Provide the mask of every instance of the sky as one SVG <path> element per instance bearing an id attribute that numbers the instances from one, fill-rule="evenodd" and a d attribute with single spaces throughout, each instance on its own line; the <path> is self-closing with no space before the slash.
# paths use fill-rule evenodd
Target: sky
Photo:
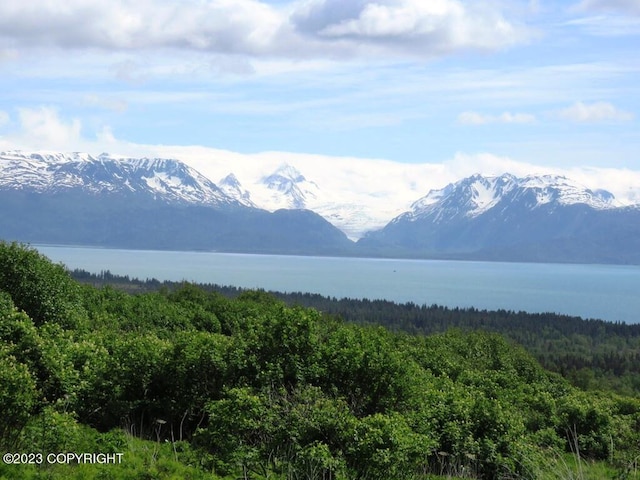
<path id="1" fill-rule="evenodd" d="M 485 174 L 555 172 L 571 174 L 591 186 L 607 187 L 618 195 L 640 186 L 640 0 L 177 0 L 32 0 L 26 1 L 0 0 L 0 150 L 46 150 L 178 157 L 206 170 L 209 163 L 213 175 L 275 163 L 286 157 L 328 175 L 331 165 L 362 172 L 368 164 L 377 172 L 395 168 L 399 175 L 423 175 L 424 188 L 477 172 Z"/>

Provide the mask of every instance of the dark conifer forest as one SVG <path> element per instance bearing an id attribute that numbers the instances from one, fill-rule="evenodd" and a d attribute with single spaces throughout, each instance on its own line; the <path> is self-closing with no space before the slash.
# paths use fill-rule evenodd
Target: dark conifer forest
<path id="1" fill-rule="evenodd" d="M 0 243 L 0 449 L 0 479 L 174 479 L 437 479 L 442 478 L 523 479 L 636 478 L 640 452 L 640 326 L 581 319 L 549 314 L 448 308 L 356 299 L 335 299 L 307 294 L 281 294 L 216 286 L 141 280 L 104 273 L 69 272 L 24 244 Z M 120 462 L 60 461 L 63 452 L 119 455 Z"/>

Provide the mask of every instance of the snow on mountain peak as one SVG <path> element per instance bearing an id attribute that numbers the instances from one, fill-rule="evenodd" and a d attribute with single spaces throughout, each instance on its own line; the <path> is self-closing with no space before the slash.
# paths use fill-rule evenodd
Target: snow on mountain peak
<path id="1" fill-rule="evenodd" d="M 284 162 L 274 173 L 290 179 L 296 182 L 301 182 L 306 180 L 300 171 L 291 165 Z"/>
<path id="2" fill-rule="evenodd" d="M 563 205 L 580 204 L 585 204 L 595 209 L 603 209 L 612 208 L 618 206 L 613 194 L 605 190 L 598 190 L 594 191 L 564 176 L 554 175 L 543 175 L 539 176 L 528 176 L 520 180 L 520 186 L 524 189 L 534 192 L 536 197 L 536 207 L 542 205 L 553 202 L 557 202 Z"/>
<path id="3" fill-rule="evenodd" d="M 250 192 L 244 189 L 235 174 L 231 173 L 219 181 L 219 188 L 228 196 L 234 199 L 244 205 L 255 208 L 256 206 L 250 198 Z"/>
<path id="4" fill-rule="evenodd" d="M 264 170 L 246 167 L 228 174 L 219 181 L 219 176 L 227 171 L 228 162 L 215 171 L 206 169 L 206 162 L 193 166 L 208 172 L 209 179 L 178 160 L 162 158 L 137 158 L 119 157 L 104 153 L 97 156 L 81 153 L 7 151 L 0 153 L 0 188 L 31 189 L 42 192 L 55 192 L 73 188 L 95 193 L 136 193 L 150 195 L 162 201 L 212 205 L 223 204 L 242 205 L 274 211 L 280 209 L 310 209 L 323 216 L 353 239 L 360 238 L 366 231 L 382 227 L 404 211 L 403 218 L 415 219 L 427 216 L 438 221 L 476 217 L 496 207 L 518 202 L 522 208 L 533 209 L 548 205 L 585 204 L 596 209 L 614 208 L 623 204 L 607 191 L 587 188 L 561 175 L 533 175 L 520 178 L 510 174 L 495 176 L 474 175 L 434 190 L 411 204 L 411 200 L 429 189 L 420 186 L 419 176 L 403 174 L 402 181 L 385 182 L 390 169 L 362 176 L 362 185 L 353 184 L 361 178 L 362 169 L 352 169 L 345 175 L 336 167 L 322 171 L 310 165 L 282 162 L 282 157 L 263 165 Z M 628 205 L 639 199 L 640 195 L 631 190 L 619 195 Z M 322 189 L 301 172 L 299 168 L 322 182 Z M 430 178 L 422 185 L 433 185 L 434 178 Z"/>
<path id="5" fill-rule="evenodd" d="M 29 152 L 17 150 L 6 151 L 0 152 L 0 158 L 4 160 L 16 160 L 44 162 L 48 164 L 65 163 L 71 160 L 76 161 L 90 161 L 95 159 L 90 154 L 82 152 L 75 152 L 68 154 L 51 151 L 37 151 Z"/>
<path id="6" fill-rule="evenodd" d="M 522 201 L 528 209 L 538 208 L 543 205 L 555 202 L 561 205 L 585 204 L 594 209 L 605 209 L 617 206 L 613 194 L 603 190 L 593 191 L 563 176 L 551 175 L 540 175 L 521 178 L 508 174 L 492 177 L 487 177 L 477 174 L 449 185 L 439 190 L 433 190 L 412 204 L 411 210 L 401 217 L 413 220 L 427 216 L 433 216 L 435 222 L 465 217 L 470 218 L 477 217 L 504 201 L 514 202 Z"/>
<path id="7" fill-rule="evenodd" d="M 512 175 L 508 174 L 504 174 L 498 177 L 486 177 L 476 174 L 470 180 L 468 187 L 468 197 L 467 204 L 469 208 L 468 216 L 476 216 L 493 207 L 500 201 L 504 194 L 513 188 L 517 179 Z"/>
<path id="8" fill-rule="evenodd" d="M 306 178 L 294 167 L 286 163 L 281 165 L 272 173 L 263 177 L 262 182 L 265 185 L 270 189 L 288 193 L 298 184 L 306 181 Z"/>
<path id="9" fill-rule="evenodd" d="M 272 173 L 263 177 L 260 182 L 263 190 L 260 195 L 262 199 L 261 204 L 267 204 L 281 208 L 286 208 L 303 209 L 308 207 L 308 201 L 315 199 L 319 192 L 319 187 L 313 182 L 309 181 L 294 167 L 285 163 L 281 165 Z"/>
<path id="10" fill-rule="evenodd" d="M 415 219 L 427 214 L 434 209 L 439 209 L 439 220 L 448 217 L 454 217 L 462 215 L 472 217 L 479 215 L 497 204 L 505 194 L 513 188 L 517 180 L 513 175 L 509 174 L 493 177 L 484 177 L 478 173 L 457 182 L 448 185 L 442 189 L 432 190 L 425 196 L 413 203 L 409 215 Z"/>
<path id="11" fill-rule="evenodd" d="M 225 186 L 236 188 L 240 187 L 240 183 L 237 177 L 232 173 L 231 173 L 225 177 L 219 182 L 220 186 L 224 185 Z"/>
<path id="12" fill-rule="evenodd" d="M 149 195 L 167 202 L 214 205 L 219 204 L 236 204 L 235 200 L 226 196 L 215 184 L 192 168 L 177 160 L 154 158 L 113 158 L 108 154 L 102 154 L 97 157 L 80 153 L 69 154 L 36 152 L 32 153 L 11 151 L 0 153 L 0 188 L 31 190 L 39 192 L 59 192 L 77 189 L 94 194 L 122 192 Z"/>

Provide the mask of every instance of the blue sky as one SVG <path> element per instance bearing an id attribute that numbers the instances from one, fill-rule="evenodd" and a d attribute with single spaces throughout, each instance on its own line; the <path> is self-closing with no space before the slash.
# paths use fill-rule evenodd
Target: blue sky
<path id="1" fill-rule="evenodd" d="M 382 159 L 403 163 L 437 164 L 463 158 L 472 163 L 481 155 L 491 155 L 509 162 L 559 169 L 587 167 L 640 170 L 640 0 L 513 1 L 411 0 L 301 0 L 297 1 L 237 0 L 69 0 L 65 2 L 0 0 L 0 149 L 39 149 L 135 155 L 178 151 L 177 147 L 200 147 L 243 154 L 278 151 L 343 158 Z"/>

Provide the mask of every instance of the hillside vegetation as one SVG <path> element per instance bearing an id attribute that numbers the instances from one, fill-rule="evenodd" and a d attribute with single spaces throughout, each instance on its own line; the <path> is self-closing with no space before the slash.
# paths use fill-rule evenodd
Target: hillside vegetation
<path id="1" fill-rule="evenodd" d="M 380 326 L 357 325 L 316 309 L 289 305 L 265 292 L 247 291 L 232 298 L 189 284 L 134 295 L 112 287 L 79 283 L 65 270 L 29 247 L 0 242 L 0 451 L 48 454 L 62 452 L 122 453 L 122 463 L 105 465 L 74 464 L 0 465 L 0 478 L 78 478 L 311 479 L 554 478 L 635 478 L 640 446 L 640 400 L 608 391 L 582 391 L 558 374 L 546 371 L 528 351 L 497 333 L 456 329 L 428 335 L 393 332 Z"/>

